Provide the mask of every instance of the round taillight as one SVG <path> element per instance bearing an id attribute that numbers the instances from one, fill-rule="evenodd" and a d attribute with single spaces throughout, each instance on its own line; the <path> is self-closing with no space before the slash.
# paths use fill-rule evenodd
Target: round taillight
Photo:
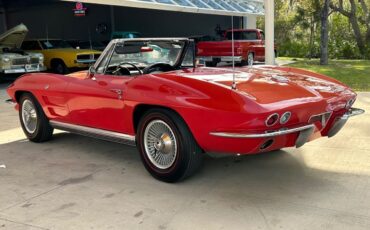
<path id="1" fill-rule="evenodd" d="M 275 125 L 278 121 L 279 119 L 279 115 L 276 113 L 275 113 L 271 115 L 266 119 L 265 125 L 266 123 L 266 126 L 271 126 Z"/>
<path id="2" fill-rule="evenodd" d="M 291 116 L 291 112 L 286 112 L 281 116 L 280 120 L 280 124 L 285 124 L 290 120 Z"/>

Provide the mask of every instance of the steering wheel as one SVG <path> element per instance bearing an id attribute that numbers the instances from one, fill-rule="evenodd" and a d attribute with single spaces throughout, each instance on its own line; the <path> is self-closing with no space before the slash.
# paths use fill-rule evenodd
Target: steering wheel
<path id="1" fill-rule="evenodd" d="M 135 65 L 135 64 L 127 62 L 122 62 L 118 64 L 116 70 L 113 71 L 113 73 L 117 73 L 117 72 L 121 70 L 119 69 L 125 69 L 130 73 L 129 69 L 126 67 L 122 65 L 129 65 L 133 67 L 135 68 L 133 69 L 136 69 L 139 73 L 140 74 L 142 75 L 143 73 L 140 69 L 140 68 Z"/>
<path id="2" fill-rule="evenodd" d="M 148 74 L 156 71 L 160 71 L 163 72 L 175 70 L 175 69 L 172 65 L 165 63 L 157 63 L 153 64 L 144 68 L 142 72 L 144 73 L 142 74 Z"/>

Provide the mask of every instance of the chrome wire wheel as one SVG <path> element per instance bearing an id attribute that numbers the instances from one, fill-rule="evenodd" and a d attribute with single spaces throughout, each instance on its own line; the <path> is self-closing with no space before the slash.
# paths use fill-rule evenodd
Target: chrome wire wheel
<path id="1" fill-rule="evenodd" d="M 152 120 L 146 127 L 144 133 L 144 142 L 145 152 L 151 163 L 158 168 L 164 170 L 170 168 L 174 163 L 176 159 L 177 155 L 177 151 L 178 147 L 176 138 L 170 126 L 161 120 Z"/>
<path id="2" fill-rule="evenodd" d="M 35 106 L 31 100 L 27 99 L 23 101 L 21 110 L 22 109 L 21 113 L 22 115 L 22 119 L 25 129 L 31 134 L 35 133 L 35 132 L 37 128 L 38 119 L 36 110 Z"/>

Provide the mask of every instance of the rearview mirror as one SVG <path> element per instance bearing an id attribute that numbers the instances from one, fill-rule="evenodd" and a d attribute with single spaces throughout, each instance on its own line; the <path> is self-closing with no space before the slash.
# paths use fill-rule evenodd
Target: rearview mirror
<path id="1" fill-rule="evenodd" d="M 141 47 L 140 52 L 143 52 L 141 53 L 146 52 L 151 52 L 154 50 L 150 47 Z"/>

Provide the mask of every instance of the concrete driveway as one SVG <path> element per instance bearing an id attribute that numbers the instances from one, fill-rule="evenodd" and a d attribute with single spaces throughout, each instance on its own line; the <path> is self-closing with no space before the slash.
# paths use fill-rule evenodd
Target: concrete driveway
<path id="1" fill-rule="evenodd" d="M 352 119 L 341 133 L 331 139 L 323 138 L 298 149 L 288 149 L 254 156 L 219 158 L 207 158 L 204 167 L 198 174 L 183 182 L 175 184 L 167 184 L 155 180 L 145 170 L 135 148 L 60 132 L 49 143 L 37 144 L 28 142 L 19 127 L 18 116 L 11 106 L 1 102 L 6 99 L 5 84 L 0 85 L 0 164 L 7 168 L 0 168 L 0 229 L 130 229 L 277 229 L 316 229 L 370 229 L 370 113 Z M 359 98 L 355 105 L 370 111 L 370 93 L 359 93 Z"/>

